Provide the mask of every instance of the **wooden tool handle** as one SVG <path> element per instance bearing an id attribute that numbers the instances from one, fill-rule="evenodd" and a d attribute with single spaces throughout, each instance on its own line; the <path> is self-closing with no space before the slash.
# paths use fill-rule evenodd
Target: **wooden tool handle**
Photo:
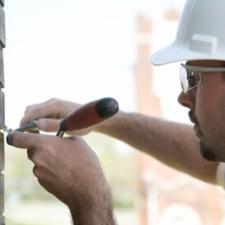
<path id="1" fill-rule="evenodd" d="M 86 104 L 80 108 L 70 114 L 63 119 L 60 124 L 60 129 L 64 131 L 70 131 L 84 129 L 95 125 L 111 117 L 117 113 L 119 109 L 119 108 L 118 104 L 116 100 L 112 98 L 102 98 L 104 99 L 97 100 Z"/>

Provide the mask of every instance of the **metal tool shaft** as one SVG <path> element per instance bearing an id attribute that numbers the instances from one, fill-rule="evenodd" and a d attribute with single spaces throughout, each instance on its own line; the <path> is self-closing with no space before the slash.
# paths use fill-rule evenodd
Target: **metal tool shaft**
<path id="1" fill-rule="evenodd" d="M 27 131 L 30 132 L 38 132 L 39 130 L 37 125 L 37 121 L 35 120 L 32 121 L 25 126 L 20 128 L 15 129 L 14 131 L 23 132 Z"/>

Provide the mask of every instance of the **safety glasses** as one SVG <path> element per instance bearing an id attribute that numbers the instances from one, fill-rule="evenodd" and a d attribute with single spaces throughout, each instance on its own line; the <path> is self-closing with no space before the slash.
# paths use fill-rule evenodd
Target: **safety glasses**
<path id="1" fill-rule="evenodd" d="M 183 93 L 186 93 L 193 89 L 199 87 L 197 86 L 201 83 L 202 77 L 202 76 L 204 73 L 208 73 L 225 72 L 225 67 L 207 67 L 195 66 L 184 64 L 180 64 L 180 80 L 182 88 Z"/>

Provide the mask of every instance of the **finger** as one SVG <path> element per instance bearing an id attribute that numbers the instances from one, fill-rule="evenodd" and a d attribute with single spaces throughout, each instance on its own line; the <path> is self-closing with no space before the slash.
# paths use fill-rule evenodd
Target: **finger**
<path id="1" fill-rule="evenodd" d="M 29 160 L 33 162 L 35 166 L 38 166 L 39 164 L 39 157 L 37 156 L 41 155 L 38 153 L 42 152 L 38 150 L 40 149 L 27 149 L 27 155 Z"/>
<path id="2" fill-rule="evenodd" d="M 54 119 L 46 118 L 44 119 L 40 119 L 37 121 L 37 125 L 39 129 L 40 130 L 48 132 L 53 132 L 59 130 L 60 125 L 59 127 L 60 120 L 58 119 Z"/>
<path id="3" fill-rule="evenodd" d="M 34 166 L 33 169 L 32 173 L 33 171 L 34 176 L 38 177 L 38 168 L 35 164 Z"/>
<path id="4" fill-rule="evenodd" d="M 28 159 L 32 161 L 34 154 L 34 150 L 30 148 L 31 149 L 27 149 L 27 153 Z"/>
<path id="5" fill-rule="evenodd" d="M 43 143 L 43 136 L 41 135 L 34 134 L 30 133 L 14 132 L 12 132 L 7 135 L 7 143 L 15 147 L 21 148 L 32 149 L 38 142 L 40 146 L 40 144 Z M 42 143 L 41 141 L 42 139 Z"/>
<path id="6" fill-rule="evenodd" d="M 50 99 L 41 103 L 31 104 L 33 105 L 28 105 L 25 110 L 24 114 L 26 114 L 30 111 L 36 108 L 39 108 L 52 103 L 52 102 L 56 102 L 60 100 L 59 99 L 53 98 L 51 99 Z"/>
<path id="7" fill-rule="evenodd" d="M 61 114 L 61 107 L 59 107 L 59 101 L 57 100 L 50 100 L 50 101 L 43 103 L 38 104 L 30 106 L 28 106 L 25 112 L 25 114 L 20 123 L 20 126 L 24 126 L 31 121 L 36 119 L 49 117 L 50 118 L 60 118 Z"/>

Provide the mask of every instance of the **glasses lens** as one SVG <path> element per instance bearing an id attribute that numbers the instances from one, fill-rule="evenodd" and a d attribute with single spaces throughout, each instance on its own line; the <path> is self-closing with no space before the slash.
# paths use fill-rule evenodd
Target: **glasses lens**
<path id="1" fill-rule="evenodd" d="M 180 74 L 180 79 L 182 90 L 185 94 L 188 90 L 189 84 L 188 85 L 187 75 L 187 71 L 185 67 L 181 64 L 180 67 L 180 72 L 179 76 Z"/>
<path id="2" fill-rule="evenodd" d="M 186 93 L 192 89 L 196 88 L 199 84 L 201 81 L 201 73 L 194 70 L 194 68 L 191 69 L 189 65 L 189 68 L 186 68 L 186 65 L 182 64 L 181 63 L 180 70 L 180 79 L 183 92 Z"/>
<path id="3" fill-rule="evenodd" d="M 188 74 L 187 78 L 188 82 L 188 88 L 189 90 L 194 88 L 198 86 L 200 82 L 201 79 L 200 78 L 201 76 L 199 72 L 190 72 L 192 73 Z"/>

